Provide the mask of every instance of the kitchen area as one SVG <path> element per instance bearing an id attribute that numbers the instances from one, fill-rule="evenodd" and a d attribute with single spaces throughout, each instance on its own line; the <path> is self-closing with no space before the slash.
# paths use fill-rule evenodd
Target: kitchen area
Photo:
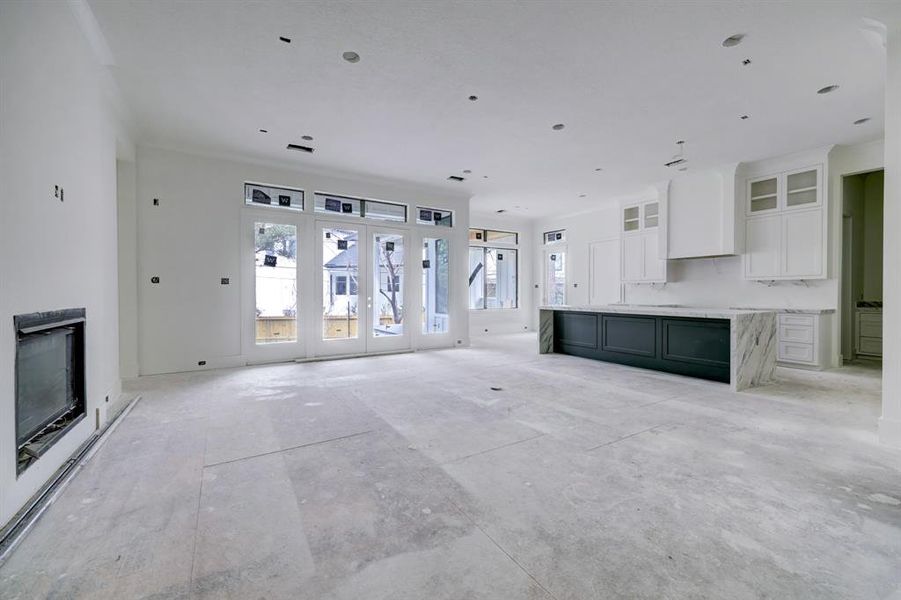
<path id="1" fill-rule="evenodd" d="M 545 244 L 545 254 L 565 252 L 570 270 L 565 274 L 565 293 L 539 291 L 539 351 L 566 353 L 727 382 L 735 392 L 772 381 L 776 366 L 812 370 L 831 369 L 854 360 L 878 369 L 881 350 L 881 225 L 881 141 L 857 146 L 830 146 L 786 156 L 678 173 L 649 188 L 646 195 L 575 219 L 549 219 L 539 225 L 542 230 L 564 230 L 566 246 Z M 851 240 L 846 217 L 853 211 L 859 236 Z M 879 201 L 864 200 L 866 190 L 873 195 L 878 191 Z M 847 247 L 857 252 L 851 261 L 842 250 Z M 626 314 L 633 322 L 626 328 L 621 321 Z M 538 273 L 538 282 L 548 281 L 544 273 Z M 865 203 L 869 222 L 861 215 Z"/>

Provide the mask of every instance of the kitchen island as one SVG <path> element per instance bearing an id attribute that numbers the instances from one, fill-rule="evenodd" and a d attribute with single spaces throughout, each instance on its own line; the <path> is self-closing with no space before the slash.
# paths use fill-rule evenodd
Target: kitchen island
<path id="1" fill-rule="evenodd" d="M 623 305 L 592 306 L 539 306 L 539 352 L 568 354 L 605 361 L 663 371 L 729 383 L 734 392 L 771 382 L 776 367 L 776 315 L 774 311 L 671 306 Z"/>

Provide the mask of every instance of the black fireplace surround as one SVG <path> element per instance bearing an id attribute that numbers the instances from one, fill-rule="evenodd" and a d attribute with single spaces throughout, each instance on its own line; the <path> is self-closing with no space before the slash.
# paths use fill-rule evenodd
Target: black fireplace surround
<path id="1" fill-rule="evenodd" d="M 76 308 L 13 316 L 16 335 L 15 396 L 17 462 L 17 474 L 21 473 L 42 455 L 72 427 L 85 416 L 85 308 Z"/>

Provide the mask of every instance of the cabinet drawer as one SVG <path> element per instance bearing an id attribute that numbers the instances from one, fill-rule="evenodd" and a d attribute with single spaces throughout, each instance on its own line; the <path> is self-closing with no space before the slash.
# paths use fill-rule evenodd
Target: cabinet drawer
<path id="1" fill-rule="evenodd" d="M 874 323 L 879 323 L 881 326 L 882 320 L 882 314 L 875 312 L 859 312 L 858 316 L 861 322 Z"/>
<path id="2" fill-rule="evenodd" d="M 814 316 L 806 314 L 780 314 L 778 318 L 780 326 L 786 325 L 799 326 L 807 326 L 812 328 L 814 324 Z"/>
<path id="3" fill-rule="evenodd" d="M 802 363 L 811 364 L 815 364 L 814 348 L 812 344 L 808 344 L 788 342 L 779 342 L 777 358 L 780 361 Z"/>
<path id="4" fill-rule="evenodd" d="M 861 337 L 876 338 L 882 339 L 882 326 L 881 319 L 877 322 L 860 319 L 858 335 Z"/>
<path id="5" fill-rule="evenodd" d="M 882 356 L 882 338 L 872 338 L 860 337 L 858 340 L 858 353 L 863 354 L 875 355 Z"/>
<path id="6" fill-rule="evenodd" d="M 814 330 L 812 326 L 802 326 L 780 325 L 778 333 L 778 340 L 781 342 L 790 342 L 808 344 L 814 344 Z"/>

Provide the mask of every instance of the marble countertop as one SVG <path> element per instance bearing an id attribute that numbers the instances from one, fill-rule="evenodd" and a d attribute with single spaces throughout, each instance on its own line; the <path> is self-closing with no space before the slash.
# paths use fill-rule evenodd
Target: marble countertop
<path id="1" fill-rule="evenodd" d="M 796 308 L 792 307 L 784 308 L 749 308 L 745 309 L 741 307 L 731 307 L 741 310 L 760 310 L 791 314 L 827 314 L 836 313 L 835 309 L 823 308 Z"/>
<path id="2" fill-rule="evenodd" d="M 550 310 L 611 313 L 682 316 L 688 317 L 729 319 L 737 316 L 779 312 L 773 310 L 720 308 L 716 307 L 690 307 L 686 306 L 611 304 L 613 305 L 573 305 L 539 306 L 539 310 Z"/>

